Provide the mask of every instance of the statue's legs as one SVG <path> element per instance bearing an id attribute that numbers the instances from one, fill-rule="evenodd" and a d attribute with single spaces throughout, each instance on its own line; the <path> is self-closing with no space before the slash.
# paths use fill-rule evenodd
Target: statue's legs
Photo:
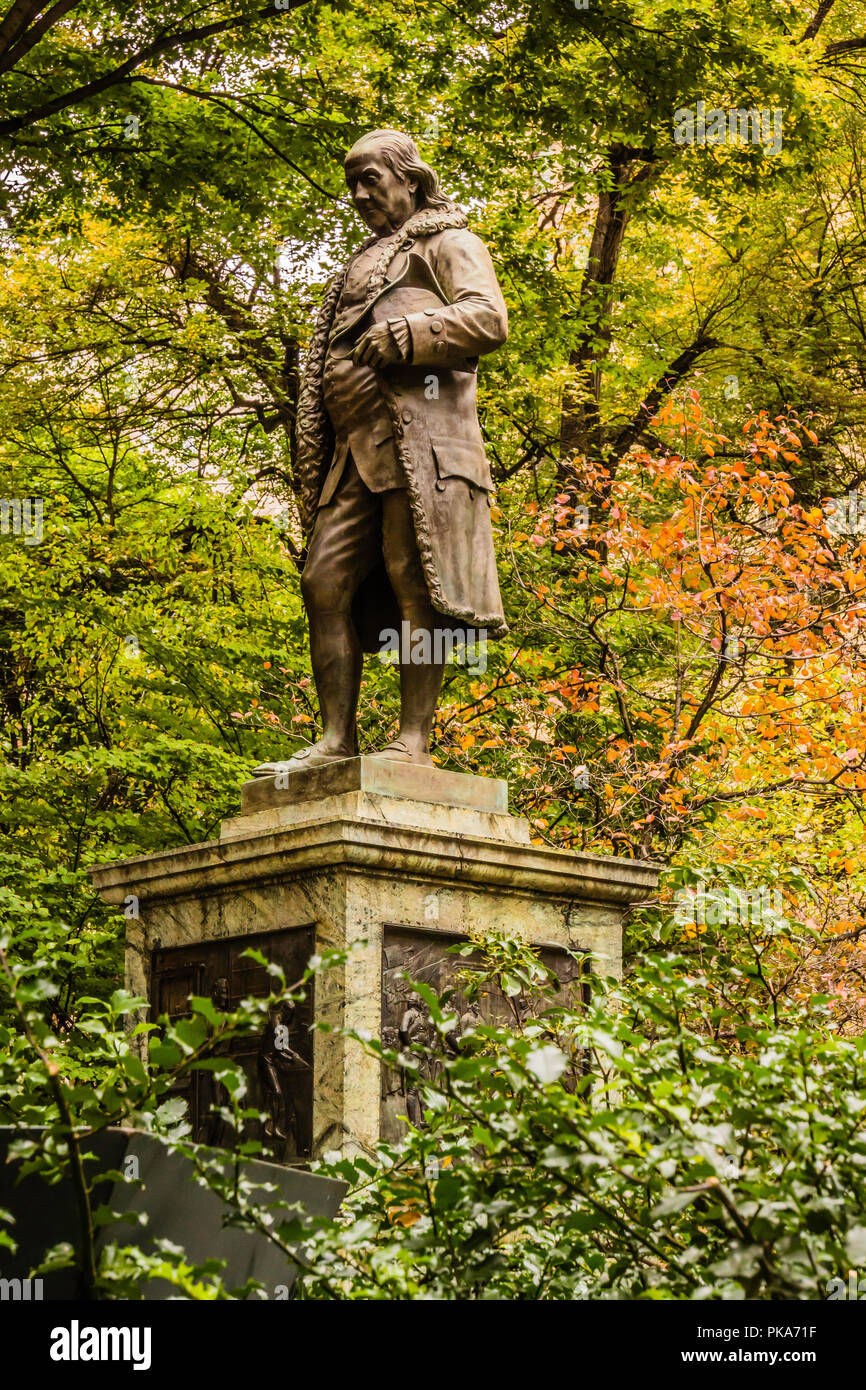
<path id="1" fill-rule="evenodd" d="M 367 489 L 350 459 L 346 473 L 333 501 L 319 512 L 300 584 L 309 620 L 311 660 L 323 724 L 323 737 L 309 750 L 304 750 L 290 762 L 299 765 L 350 757 L 357 753 L 356 716 L 362 669 L 362 650 L 351 616 L 351 603 L 358 588 L 376 564 L 381 553 L 381 507 L 379 497 Z"/>
<path id="2" fill-rule="evenodd" d="M 431 604 L 415 535 L 407 489 L 395 489 L 382 493 L 382 548 L 388 576 L 397 601 L 403 623 L 409 625 L 409 651 L 401 641 L 401 716 L 398 737 L 377 755 L 430 765 L 429 744 L 444 671 L 443 653 L 435 640 L 437 616 Z M 411 660 L 415 652 L 421 659 Z"/>
<path id="3" fill-rule="evenodd" d="M 374 494 L 367 488 L 349 456 L 345 473 L 331 503 L 320 509 L 301 580 L 301 589 L 309 620 L 311 659 L 322 719 L 323 735 L 313 746 L 299 751 L 286 763 L 266 763 L 255 769 L 256 776 L 272 776 L 281 771 L 352 757 L 358 753 L 356 719 L 362 669 L 362 649 L 351 615 L 352 602 L 359 587 L 383 557 L 403 623 L 409 623 L 409 651 L 401 651 L 401 716 L 398 737 L 377 755 L 397 760 L 430 764 L 429 742 L 445 665 L 435 643 L 436 615 L 430 602 L 414 531 L 408 494 L 404 488 Z M 427 641 L 415 644 L 416 633 Z M 410 660 L 414 649 L 419 660 Z"/>

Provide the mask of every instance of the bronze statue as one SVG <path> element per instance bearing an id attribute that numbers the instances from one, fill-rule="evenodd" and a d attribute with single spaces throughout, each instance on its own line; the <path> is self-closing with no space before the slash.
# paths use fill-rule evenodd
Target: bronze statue
<path id="1" fill-rule="evenodd" d="M 345 160 L 346 181 L 357 212 L 372 232 L 328 289 L 313 336 L 300 389 L 297 424 L 297 485 L 308 548 L 302 574 L 302 592 L 309 619 L 312 663 L 323 723 L 322 738 L 284 763 L 265 763 L 254 771 L 263 777 L 357 755 L 356 717 L 364 652 L 381 650 L 385 631 L 400 632 L 401 719 L 397 738 L 373 756 L 430 765 L 429 741 L 446 659 L 440 635 L 447 632 L 457 641 L 471 628 L 493 639 L 507 632 L 499 591 L 489 510 L 492 481 L 476 413 L 475 380 L 478 357 L 499 347 L 507 338 L 507 312 L 487 248 L 468 228 L 465 214 L 440 192 L 438 179 L 407 134 L 380 129 L 357 141 Z"/>

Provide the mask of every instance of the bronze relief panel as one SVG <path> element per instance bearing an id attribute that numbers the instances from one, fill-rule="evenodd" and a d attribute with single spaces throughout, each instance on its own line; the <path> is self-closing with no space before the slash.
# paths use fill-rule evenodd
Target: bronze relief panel
<path id="1" fill-rule="evenodd" d="M 265 1122 L 249 1122 L 240 1135 L 218 1112 L 229 1100 L 219 1080 L 210 1072 L 193 1072 L 176 1090 L 186 1100 L 194 1141 L 230 1149 L 240 1142 L 258 1138 L 269 1161 L 292 1163 L 308 1162 L 312 1151 L 314 981 L 310 982 L 302 1002 L 282 1001 L 272 1006 L 267 1024 L 260 1032 L 215 1044 L 213 1055 L 225 1055 L 241 1065 L 247 1078 L 248 1091 L 243 1105 L 266 1113 Z M 155 950 L 152 959 L 151 1001 L 153 1018 L 166 1013 L 172 1020 L 188 1014 L 188 995 L 209 996 L 218 1010 L 232 1010 L 244 997 L 265 997 L 274 985 L 265 968 L 242 954 L 252 947 L 282 967 L 289 985 L 300 978 L 315 948 L 315 927 L 310 926 Z"/>
<path id="2" fill-rule="evenodd" d="M 437 1036 L 424 1000 L 403 977 L 403 971 L 438 993 L 456 982 L 457 971 L 481 965 L 480 952 L 465 957 L 449 953 L 448 947 L 468 941 L 466 936 L 456 932 L 385 925 L 383 936 L 382 969 L 382 1044 L 389 1049 L 417 1046 L 434 1048 Z M 422 1122 L 421 1090 L 425 1079 L 434 1081 L 440 1066 L 433 1055 L 422 1064 L 421 1085 L 409 1087 L 403 1073 L 383 1066 L 380 1113 L 380 1137 L 392 1143 L 400 1142 L 406 1135 L 406 1118 L 416 1125 Z M 457 1016 L 455 1032 L 446 1039 L 446 1047 L 458 1047 L 460 1035 L 476 1023 L 510 1026 L 527 1021 L 539 1005 L 521 995 L 510 1000 L 493 984 L 483 987 L 477 1001 L 469 1001 L 459 987 L 450 1004 Z M 543 1003 L 542 1007 L 580 1003 L 586 998 L 585 964 L 557 945 L 543 945 L 538 951 L 542 963 L 559 977 L 560 989 Z"/>

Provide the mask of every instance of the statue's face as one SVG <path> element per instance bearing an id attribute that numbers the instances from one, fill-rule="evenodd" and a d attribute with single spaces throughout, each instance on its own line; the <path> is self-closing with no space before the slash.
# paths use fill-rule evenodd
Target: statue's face
<path id="1" fill-rule="evenodd" d="M 346 181 L 355 207 L 363 221 L 376 236 L 384 236 L 395 230 L 415 211 L 417 182 L 398 175 L 387 165 L 374 145 L 368 150 L 354 155 L 346 165 Z"/>

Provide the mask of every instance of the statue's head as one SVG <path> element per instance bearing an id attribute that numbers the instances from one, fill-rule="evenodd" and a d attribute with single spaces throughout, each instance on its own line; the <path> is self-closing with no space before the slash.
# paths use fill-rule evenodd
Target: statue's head
<path id="1" fill-rule="evenodd" d="M 422 160 L 414 139 L 398 131 L 385 129 L 372 131 L 356 142 L 348 152 L 345 162 L 346 181 L 356 209 L 364 222 L 377 237 L 386 235 L 404 223 L 411 214 L 421 208 L 452 210 L 457 206 L 440 192 L 438 177 L 433 169 Z"/>

